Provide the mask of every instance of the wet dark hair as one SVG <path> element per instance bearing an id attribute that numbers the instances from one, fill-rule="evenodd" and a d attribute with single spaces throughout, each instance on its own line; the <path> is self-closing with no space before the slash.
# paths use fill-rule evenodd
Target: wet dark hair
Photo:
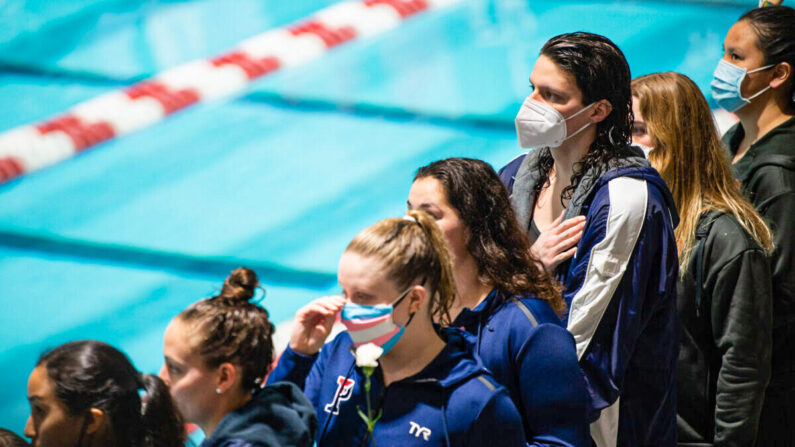
<path id="1" fill-rule="evenodd" d="M 613 159 L 631 155 L 629 144 L 631 137 L 632 116 L 631 76 L 628 64 L 621 50 L 611 41 L 604 36 L 583 32 L 575 32 L 552 37 L 542 48 L 540 54 L 550 58 L 556 66 L 573 77 L 577 86 L 582 93 L 582 103 L 587 105 L 605 98 L 612 106 L 612 111 L 604 120 L 596 124 L 596 137 L 584 158 L 575 165 L 570 186 L 563 189 L 560 202 L 565 206 L 570 199 L 586 171 L 593 166 L 602 166 L 606 171 Z M 549 148 L 541 148 L 538 167 L 539 181 L 535 186 L 536 197 L 548 183 L 548 174 L 553 166 L 554 162 Z"/>
<path id="2" fill-rule="evenodd" d="M 63 402 L 68 412 L 73 416 L 89 413 L 92 408 L 102 410 L 109 419 L 112 430 L 113 445 L 119 447 L 183 447 L 185 438 L 184 427 L 172 401 L 167 387 L 157 376 L 139 373 L 124 353 L 105 343 L 94 340 L 82 340 L 64 344 L 42 355 L 36 365 L 46 367 L 47 375 L 54 385 L 56 397 Z M 146 404 L 142 403 L 139 392 L 143 388 L 146 392 Z"/>
<path id="3" fill-rule="evenodd" d="M 194 348 L 201 356 L 208 367 L 214 368 L 224 363 L 231 363 L 242 368 L 242 385 L 244 389 L 254 391 L 260 388 L 261 381 L 268 373 L 273 359 L 274 347 L 272 338 L 275 328 L 269 320 L 269 315 L 266 309 L 250 301 L 254 296 L 259 283 L 256 273 L 250 269 L 242 267 L 231 272 L 218 295 L 196 302 L 177 315 L 182 321 L 191 325 L 198 331 L 200 342 Z"/>
<path id="4" fill-rule="evenodd" d="M 566 310 L 558 283 L 540 267 L 540 262 L 530 254 L 530 244 L 526 234 L 518 224 L 506 190 L 498 175 L 490 165 L 480 160 L 468 158 L 447 158 L 419 168 L 414 179 L 433 178 L 441 183 L 447 200 L 470 231 L 467 249 L 476 262 L 481 280 L 493 283 L 503 297 L 533 294 L 548 302 L 559 315 Z"/>
<path id="5" fill-rule="evenodd" d="M 742 15 L 738 21 L 747 20 L 757 36 L 757 45 L 763 53 L 765 58 L 764 65 L 776 64 L 784 62 L 788 63 L 791 68 L 788 97 L 795 103 L 795 76 L 792 72 L 795 68 L 795 9 L 787 6 L 770 6 L 751 10 Z"/>
<path id="6" fill-rule="evenodd" d="M 22 438 L 11 431 L 6 429 L 0 428 L 0 447 L 28 447 L 31 445 Z"/>

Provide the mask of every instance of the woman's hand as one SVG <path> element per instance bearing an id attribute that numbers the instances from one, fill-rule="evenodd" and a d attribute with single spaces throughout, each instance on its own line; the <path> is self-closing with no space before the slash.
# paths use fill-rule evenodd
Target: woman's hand
<path id="1" fill-rule="evenodd" d="M 337 313 L 341 310 L 346 302 L 344 297 L 336 295 L 319 298 L 303 307 L 297 312 L 293 323 L 289 345 L 292 350 L 305 355 L 314 355 L 320 350 L 330 333 L 335 322 Z"/>
<path id="2" fill-rule="evenodd" d="M 564 221 L 562 220 L 565 210 L 553 222 L 551 226 L 542 232 L 532 246 L 530 250 L 531 254 L 543 264 L 544 269 L 551 272 L 562 262 L 568 259 L 574 255 L 576 251 L 576 247 L 582 235 L 586 220 L 585 216 L 577 216 Z"/>

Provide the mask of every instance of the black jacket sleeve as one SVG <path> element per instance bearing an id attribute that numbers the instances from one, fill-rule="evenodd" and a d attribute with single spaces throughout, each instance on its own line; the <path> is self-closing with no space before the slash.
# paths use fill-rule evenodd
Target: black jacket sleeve
<path id="1" fill-rule="evenodd" d="M 711 321 L 713 328 L 714 341 L 721 359 L 718 376 L 715 415 L 715 446 L 753 446 L 765 391 L 770 375 L 772 327 L 772 297 L 769 262 L 764 252 L 758 249 L 749 249 L 743 251 L 723 265 L 717 273 L 712 291 Z"/>

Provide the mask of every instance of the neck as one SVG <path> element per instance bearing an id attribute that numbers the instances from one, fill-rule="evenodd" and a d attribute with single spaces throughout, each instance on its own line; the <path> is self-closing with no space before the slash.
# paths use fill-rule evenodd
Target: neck
<path id="1" fill-rule="evenodd" d="M 251 400 L 252 397 L 250 393 L 244 392 L 241 391 L 238 395 L 224 401 L 217 405 L 217 410 L 206 422 L 198 422 L 197 424 L 202 430 L 206 438 L 209 438 L 213 433 L 223 418 L 229 413 L 241 407 Z"/>
<path id="2" fill-rule="evenodd" d="M 411 324 L 418 324 L 411 332 L 407 330 L 392 350 L 379 360 L 382 369 L 384 380 L 384 385 L 388 386 L 392 383 L 414 375 L 421 371 L 444 349 L 445 343 L 439 336 L 434 329 L 429 316 L 417 315 Z"/>
<path id="3" fill-rule="evenodd" d="M 571 177 L 574 171 L 574 165 L 579 162 L 586 156 L 591 145 L 595 139 L 595 125 L 593 125 L 571 139 L 566 141 L 560 146 L 556 148 L 551 148 L 551 154 L 554 160 L 554 170 L 557 183 L 559 187 L 569 186 Z"/>
<path id="4" fill-rule="evenodd" d="M 464 259 L 455 261 L 453 274 L 456 287 L 456 294 L 455 299 L 450 311 L 450 316 L 453 321 L 464 308 L 473 309 L 485 299 L 493 288 L 493 284 L 489 281 L 485 283 L 481 280 L 476 262 L 472 256 L 468 255 Z"/>
<path id="5" fill-rule="evenodd" d="M 777 98 L 773 100 L 766 98 L 767 94 L 774 94 L 775 90 L 770 90 L 758 98 L 754 98 L 759 102 L 754 101 L 737 111 L 736 114 L 740 120 L 744 131 L 744 136 L 743 141 L 740 147 L 744 153 L 747 148 L 779 125 L 793 117 L 793 111 L 787 98 Z"/>

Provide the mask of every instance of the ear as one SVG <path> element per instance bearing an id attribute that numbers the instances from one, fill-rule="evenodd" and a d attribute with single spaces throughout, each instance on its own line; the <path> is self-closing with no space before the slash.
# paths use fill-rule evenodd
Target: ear
<path id="1" fill-rule="evenodd" d="M 772 88 L 776 88 L 786 83 L 792 76 L 792 66 L 787 62 L 782 62 L 773 67 L 773 77 L 769 84 Z"/>
<path id="2" fill-rule="evenodd" d="M 409 293 L 406 298 L 409 301 L 408 306 L 409 314 L 413 314 L 419 311 L 427 296 L 427 291 L 424 286 L 416 285 L 412 289 Z"/>
<path id="3" fill-rule="evenodd" d="M 598 123 L 602 121 L 608 117 L 612 111 L 612 105 L 607 99 L 598 100 L 593 107 L 589 117 L 593 123 Z"/>
<path id="4" fill-rule="evenodd" d="M 106 415 L 103 410 L 95 408 L 91 408 L 86 416 L 87 418 L 86 434 L 93 434 L 98 432 L 105 422 Z"/>
<path id="5" fill-rule="evenodd" d="M 237 377 L 237 369 L 233 364 L 226 362 L 220 365 L 217 370 L 217 374 L 216 389 L 221 391 L 221 395 L 232 388 L 234 384 Z"/>

